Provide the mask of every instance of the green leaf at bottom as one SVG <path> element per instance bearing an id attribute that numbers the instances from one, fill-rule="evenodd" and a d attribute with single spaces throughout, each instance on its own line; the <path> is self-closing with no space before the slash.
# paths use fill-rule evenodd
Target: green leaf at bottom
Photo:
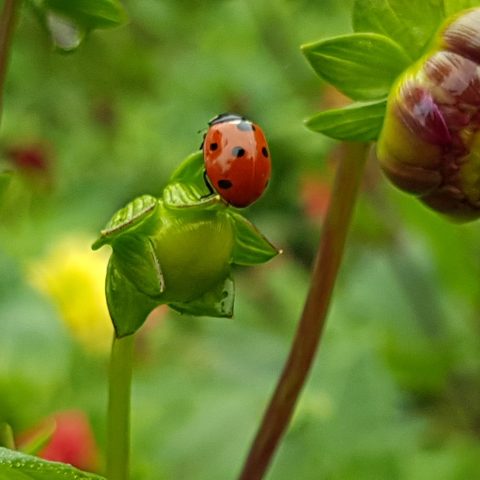
<path id="1" fill-rule="evenodd" d="M 327 110 L 319 113 L 313 116 L 306 121 L 306 126 L 310 129 L 335 139 L 345 141 L 359 141 L 364 142 L 373 141 L 377 139 L 380 133 L 385 115 L 387 99 L 375 102 L 360 103 L 355 103 L 344 108 Z"/>
<path id="2" fill-rule="evenodd" d="M 91 473 L 83 472 L 69 465 L 56 462 L 52 462 L 4 448 L 0 448 L 0 480 L 106 480 L 105 478 Z"/>

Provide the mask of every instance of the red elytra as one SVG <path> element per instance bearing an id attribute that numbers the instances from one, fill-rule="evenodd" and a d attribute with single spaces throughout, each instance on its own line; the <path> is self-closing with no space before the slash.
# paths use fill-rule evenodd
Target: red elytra
<path id="1" fill-rule="evenodd" d="M 204 139 L 203 146 L 206 174 L 212 186 L 225 201 L 236 207 L 245 207 L 251 204 L 261 196 L 268 184 L 271 173 L 271 166 L 270 155 L 266 139 L 261 128 L 257 125 L 236 114 L 225 113 L 217 116 L 209 122 L 209 128 Z"/>

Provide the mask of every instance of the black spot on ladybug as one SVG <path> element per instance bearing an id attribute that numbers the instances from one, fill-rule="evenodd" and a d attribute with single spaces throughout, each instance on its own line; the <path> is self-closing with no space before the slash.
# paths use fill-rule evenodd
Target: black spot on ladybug
<path id="1" fill-rule="evenodd" d="M 217 150 L 218 146 L 218 144 L 214 142 L 215 143 L 211 143 L 209 147 L 211 151 L 213 151 Z"/>
<path id="2" fill-rule="evenodd" d="M 269 154 L 268 155 L 268 151 L 266 147 L 263 147 L 262 149 L 262 153 L 264 157 L 268 158 Z"/>
<path id="3" fill-rule="evenodd" d="M 222 189 L 228 189 L 232 187 L 232 183 L 230 180 L 224 179 L 222 179 L 218 181 L 218 187 Z"/>
<path id="4" fill-rule="evenodd" d="M 255 130 L 254 126 L 250 122 L 244 121 L 242 121 L 236 125 L 239 130 L 244 131 L 250 131 Z"/>
<path id="5" fill-rule="evenodd" d="M 232 149 L 232 155 L 236 157 L 236 158 L 240 158 L 240 157 L 244 156 L 245 152 L 245 150 L 241 147 L 237 146 Z"/>

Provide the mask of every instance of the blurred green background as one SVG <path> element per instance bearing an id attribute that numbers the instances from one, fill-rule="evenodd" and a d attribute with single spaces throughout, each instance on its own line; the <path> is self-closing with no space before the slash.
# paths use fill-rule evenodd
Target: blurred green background
<path id="1" fill-rule="evenodd" d="M 42 278 L 32 281 L 32 269 L 42 261 L 44 273 L 54 275 L 59 265 L 50 259 L 65 238 L 93 238 L 115 210 L 143 192 L 159 196 L 169 175 L 185 156 L 198 148 L 208 119 L 221 112 L 233 110 L 261 124 L 270 142 L 274 172 L 268 192 L 245 213 L 285 254 L 260 268 L 238 270 L 236 312 L 233 320 L 185 317 L 161 310 L 143 330 L 137 350 L 133 391 L 133 480 L 224 480 L 236 477 L 285 359 L 308 286 L 310 264 L 315 252 L 338 152 L 335 143 L 304 129 L 302 120 L 317 111 L 345 101 L 322 84 L 301 57 L 299 44 L 350 31 L 350 2 L 291 0 L 145 0 L 124 2 L 131 21 L 121 28 L 93 32 L 76 53 L 55 53 L 30 11 L 24 11 L 16 34 L 8 76 L 0 144 L 1 166 L 17 171 L 0 212 L 0 421 L 8 421 L 20 435 L 54 413 L 77 408 L 88 415 L 99 446 L 104 445 L 107 351 L 90 349 L 65 319 L 65 311 L 75 310 L 77 322 L 91 322 L 93 307 L 77 297 L 86 285 L 65 282 L 62 300 L 42 291 Z M 480 254 L 480 226 L 454 226 L 388 185 L 373 161 L 369 164 L 323 344 L 292 423 L 267 478 L 271 480 L 458 480 L 480 478 Z M 88 241 L 80 255 L 97 255 L 88 251 Z"/>

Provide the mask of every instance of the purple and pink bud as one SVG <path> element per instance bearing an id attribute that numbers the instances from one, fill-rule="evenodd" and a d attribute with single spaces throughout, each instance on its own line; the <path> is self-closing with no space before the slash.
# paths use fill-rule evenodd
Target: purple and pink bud
<path id="1" fill-rule="evenodd" d="M 384 125 L 377 146 L 377 156 L 384 171 L 394 184 L 403 190 L 416 195 L 427 205 L 457 221 L 470 221 L 480 217 L 480 15 L 480 9 L 473 9 L 459 14 L 442 27 L 430 52 L 401 75 L 389 96 Z"/>

